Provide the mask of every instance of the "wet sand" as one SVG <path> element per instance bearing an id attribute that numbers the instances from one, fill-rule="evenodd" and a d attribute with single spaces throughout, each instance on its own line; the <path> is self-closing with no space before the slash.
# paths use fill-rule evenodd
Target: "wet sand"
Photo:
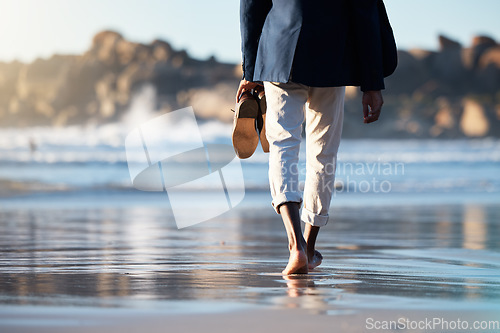
<path id="1" fill-rule="evenodd" d="M 472 330 L 452 328 L 457 326 L 462 328 L 466 325 L 472 326 L 474 322 L 482 323 L 498 317 L 498 311 L 471 311 L 459 313 L 445 310 L 434 311 L 414 310 L 377 310 L 350 312 L 340 312 L 330 316 L 313 314 L 299 309 L 282 310 L 278 309 L 237 311 L 209 314 L 178 314 L 174 315 L 163 309 L 150 309 L 146 310 L 81 308 L 77 309 L 55 308 L 27 309 L 2 312 L 2 317 L 9 316 L 7 320 L 3 319 L 2 332 L 31 332 L 48 333 L 71 332 L 105 332 L 109 333 L 134 332 L 238 332 L 246 333 L 255 332 L 371 332 L 375 331 L 390 332 L 468 332 Z M 498 329 L 478 329 L 477 332 L 498 332 Z M 429 326 L 431 322 L 435 322 L 434 326 Z M 388 330 L 383 326 L 388 324 Z"/>
<path id="2" fill-rule="evenodd" d="M 214 220 L 177 231 L 170 211 L 159 207 L 121 204 L 97 207 L 14 208 L 4 205 L 0 209 L 0 332 L 104 332 L 237 331 L 241 332 L 272 331 L 285 327 L 294 332 L 306 330 L 332 332 L 375 331 L 367 327 L 369 319 L 395 321 L 403 317 L 413 321 L 436 318 L 470 320 L 500 320 L 500 205 L 477 204 L 388 206 L 374 207 L 335 207 L 334 218 L 320 233 L 318 248 L 324 256 L 323 264 L 307 276 L 282 277 L 279 273 L 287 263 L 286 237 L 280 219 L 271 209 L 243 207 L 232 211 Z"/>

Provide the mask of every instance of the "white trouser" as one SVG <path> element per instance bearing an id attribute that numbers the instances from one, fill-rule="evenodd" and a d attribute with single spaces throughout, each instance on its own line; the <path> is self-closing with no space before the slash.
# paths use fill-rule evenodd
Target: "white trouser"
<path id="1" fill-rule="evenodd" d="M 271 193 L 273 200 L 272 204 L 279 214 L 278 206 L 286 202 L 305 203 L 300 216 L 303 222 L 316 226 L 325 226 L 328 221 L 328 214 L 334 185 L 336 158 L 341 137 L 344 107 L 345 87 L 312 87 L 292 82 L 284 83 L 264 82 L 267 106 L 266 127 L 266 135 L 270 145 L 269 170 L 269 178 Z M 299 170 L 298 166 L 302 127 L 305 117 L 306 149 L 306 176 L 303 199 L 299 187 Z"/>

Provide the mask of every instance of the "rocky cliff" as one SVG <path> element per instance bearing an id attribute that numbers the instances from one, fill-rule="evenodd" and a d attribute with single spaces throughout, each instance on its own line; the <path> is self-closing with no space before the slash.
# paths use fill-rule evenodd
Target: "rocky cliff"
<path id="1" fill-rule="evenodd" d="M 223 121 L 231 121 L 234 96 L 241 73 L 240 65 L 220 63 L 214 58 L 204 60 L 192 59 L 186 51 L 173 49 L 167 42 L 159 40 L 144 44 L 127 41 L 118 32 L 104 31 L 94 37 L 91 48 L 82 55 L 55 55 L 48 59 L 39 59 L 29 64 L 16 62 L 0 63 L 0 127 L 9 127 L 43 125 L 60 126 L 75 124 L 115 122 L 120 120 L 128 110 L 134 98 L 145 86 L 154 88 L 155 95 L 153 108 L 160 111 L 172 110 L 191 105 L 202 119 L 217 118 Z M 500 136 L 500 44 L 486 36 L 475 37 L 469 48 L 440 35 L 440 50 L 435 52 L 424 50 L 399 51 L 399 66 L 395 73 L 386 80 L 385 102 L 383 116 L 377 125 L 362 125 L 360 94 L 357 88 L 348 87 L 346 103 L 345 137 L 437 137 L 444 138 Z"/>
<path id="2" fill-rule="evenodd" d="M 466 48 L 458 43 L 443 36 L 439 36 L 440 49 L 436 52 L 418 49 L 398 52 L 399 60 L 398 68 L 392 76 L 386 79 L 385 103 L 383 111 L 383 120 L 378 127 L 367 126 L 363 130 L 365 136 L 432 137 L 446 138 L 500 136 L 500 45 L 489 37 L 481 36 L 473 38 L 472 45 Z M 347 102 L 346 111 L 352 116 L 359 110 L 355 104 L 359 102 L 350 98 Z M 347 121 L 346 131 L 358 136 L 359 126 Z M 356 89 L 350 96 L 356 95 Z"/>

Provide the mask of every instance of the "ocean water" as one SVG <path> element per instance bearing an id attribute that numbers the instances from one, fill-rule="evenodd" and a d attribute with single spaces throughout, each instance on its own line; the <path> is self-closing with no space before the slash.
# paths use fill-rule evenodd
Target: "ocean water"
<path id="1" fill-rule="evenodd" d="M 385 140 L 377 139 L 343 140 L 339 150 L 336 177 L 336 199 L 350 202 L 359 196 L 372 197 L 376 200 L 399 200 L 404 197 L 415 201 L 434 202 L 461 200 L 476 200 L 496 203 L 500 197 L 500 140 L 491 138 L 472 140 Z M 12 192 L 0 189 L 0 194 L 5 198 L 44 192 L 45 196 L 56 195 L 65 192 L 88 194 L 93 191 L 134 192 L 128 170 L 124 144 L 126 136 L 133 127 L 121 123 L 102 126 L 87 127 L 8 129 L 0 130 L 0 180 L 15 183 Z M 241 161 L 247 191 L 268 191 L 268 156 L 258 148 L 256 153 L 249 159 Z M 200 123 L 199 129 L 205 143 L 230 144 L 231 125 L 209 121 Z M 186 128 L 184 137 L 175 136 L 175 140 L 168 144 L 179 146 L 190 143 L 190 133 L 196 129 Z M 300 181 L 304 180 L 305 145 L 302 145 L 299 172 Z"/>
<path id="2" fill-rule="evenodd" d="M 444 318 L 498 319 L 500 294 L 500 140 L 489 138 L 477 140 L 343 140 L 338 156 L 336 186 L 329 225 L 323 228 L 318 239 L 318 248 L 324 256 L 324 263 L 307 276 L 282 277 L 280 273 L 288 258 L 286 237 L 282 223 L 271 207 L 267 174 L 267 155 L 260 151 L 242 163 L 246 194 L 242 202 L 227 213 L 204 223 L 178 230 L 166 194 L 161 192 L 143 192 L 133 188 L 128 170 L 124 144 L 126 136 L 134 126 L 118 124 L 96 127 L 7 129 L 0 131 L 0 329 L 27 331 L 33 323 L 50 331 L 50 325 L 72 325 L 57 317 L 53 323 L 39 322 L 38 318 L 75 311 L 80 307 L 140 309 L 162 314 L 223 313 L 237 309 L 299 309 L 315 315 L 341 316 L 384 309 L 415 311 L 448 311 Z M 199 126 L 205 143 L 230 144 L 230 125 L 206 121 Z M 214 189 L 193 188 L 185 194 L 185 209 L 203 209 L 200 194 Z M 188 128 L 184 137 L 178 136 L 173 144 L 182 146 L 191 140 Z M 302 150 L 299 174 L 303 182 L 304 154 Z"/>

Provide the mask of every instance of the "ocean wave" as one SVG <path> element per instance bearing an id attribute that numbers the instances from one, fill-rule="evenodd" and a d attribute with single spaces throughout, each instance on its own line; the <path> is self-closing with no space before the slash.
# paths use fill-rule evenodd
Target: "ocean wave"
<path id="1" fill-rule="evenodd" d="M 0 162 L 45 163 L 117 163 L 126 162 L 126 158 L 124 145 L 126 136 L 138 124 L 129 122 L 103 125 L 99 126 L 72 126 L 61 128 L 43 127 L 21 128 L 8 128 L 0 130 Z M 491 138 L 473 140 L 417 140 L 353 139 L 343 140 L 339 149 L 338 161 L 349 162 L 393 162 L 416 163 L 465 162 L 500 162 L 500 140 Z M 214 120 L 199 122 L 197 127 L 190 125 L 180 126 L 180 130 L 173 135 L 171 141 L 166 141 L 164 145 L 188 146 L 192 139 L 194 131 L 199 131 L 205 143 L 210 144 L 214 143 L 231 145 L 231 124 L 227 124 Z M 267 163 L 269 155 L 261 152 L 259 147 L 257 153 L 244 163 Z M 305 144 L 303 143 L 301 151 L 301 159 L 305 160 Z M 134 160 L 135 156 L 128 156 Z"/>

